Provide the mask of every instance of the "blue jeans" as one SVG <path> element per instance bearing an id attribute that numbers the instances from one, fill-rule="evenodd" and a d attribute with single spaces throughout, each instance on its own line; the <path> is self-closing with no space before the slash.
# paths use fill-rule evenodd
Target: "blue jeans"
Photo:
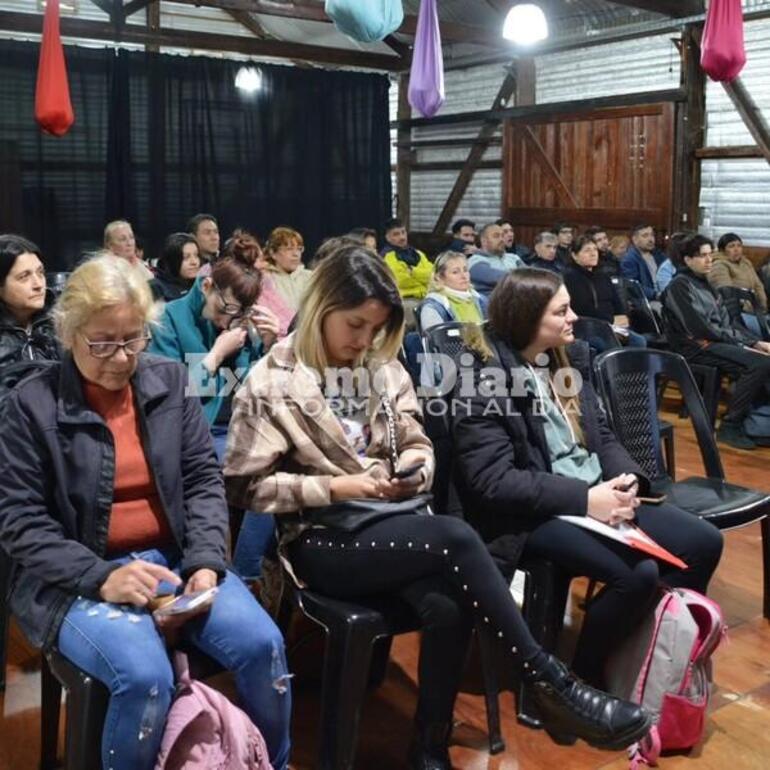
<path id="1" fill-rule="evenodd" d="M 65 657 L 109 687 L 110 695 L 102 739 L 102 761 L 104 770 L 152 770 L 160 747 L 167 714 L 174 694 L 174 675 L 164 641 L 148 611 L 129 605 L 118 605 L 78 598 L 67 612 L 59 633 L 58 648 Z M 282 634 L 236 574 L 228 572 L 208 613 L 187 621 L 182 630 L 184 640 L 233 672 L 241 706 L 264 735 L 274 769 L 285 770 L 289 756 L 291 697 Z M 179 557 L 176 552 L 152 549 L 114 560 L 121 563 L 137 558 L 166 566 L 177 572 Z"/>
<path id="2" fill-rule="evenodd" d="M 271 548 L 275 542 L 275 524 L 273 515 L 255 513 L 247 510 L 244 515 L 243 521 L 233 556 L 233 568 L 242 576 L 247 579 L 254 579 L 260 576 L 262 558 Z M 213 424 L 211 429 L 215 450 L 220 463 L 223 461 L 226 446 L 227 432 L 227 426 L 223 424 Z"/>

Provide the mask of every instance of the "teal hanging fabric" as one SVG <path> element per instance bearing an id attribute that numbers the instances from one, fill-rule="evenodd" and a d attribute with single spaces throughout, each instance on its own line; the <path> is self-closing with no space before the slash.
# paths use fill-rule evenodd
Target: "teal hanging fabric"
<path id="1" fill-rule="evenodd" d="M 357 41 L 366 43 L 383 40 L 387 36 L 397 30 L 403 22 L 404 14 L 401 0 L 325 0 L 325 13 L 332 20 L 339 31 Z"/>

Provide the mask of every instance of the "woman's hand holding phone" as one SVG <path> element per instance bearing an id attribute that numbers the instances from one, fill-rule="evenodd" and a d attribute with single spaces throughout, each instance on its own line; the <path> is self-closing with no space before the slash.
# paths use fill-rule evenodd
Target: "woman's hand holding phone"
<path id="1" fill-rule="evenodd" d="M 182 582 L 179 577 L 166 567 L 139 559 L 135 559 L 112 571 L 100 588 L 100 596 L 104 601 L 116 604 L 131 604 L 138 607 L 144 607 L 155 596 L 158 585 L 161 581 L 166 581 L 177 587 Z"/>
<path id="2" fill-rule="evenodd" d="M 587 515 L 612 526 L 633 520 L 635 515 L 635 508 L 640 504 L 636 495 L 638 488 L 638 482 L 634 474 L 623 474 L 610 480 L 600 483 L 589 489 L 588 496 Z"/>

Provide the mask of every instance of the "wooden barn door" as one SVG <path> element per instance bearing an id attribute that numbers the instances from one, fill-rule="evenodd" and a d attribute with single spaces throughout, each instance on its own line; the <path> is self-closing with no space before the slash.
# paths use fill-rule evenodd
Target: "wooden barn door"
<path id="1" fill-rule="evenodd" d="M 626 232 L 638 222 L 649 222 L 660 232 L 669 231 L 672 220 L 675 108 L 673 102 L 625 107 L 615 107 L 569 114 L 553 113 L 507 120 L 505 128 L 503 191 L 504 210 L 516 227 L 518 241 L 531 244 L 536 233 L 563 220 L 581 229 L 597 224 L 612 232 Z"/>

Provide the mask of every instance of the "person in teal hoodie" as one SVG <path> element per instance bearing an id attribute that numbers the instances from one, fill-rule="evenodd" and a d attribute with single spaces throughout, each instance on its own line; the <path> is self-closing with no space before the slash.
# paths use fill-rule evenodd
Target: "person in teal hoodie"
<path id="1" fill-rule="evenodd" d="M 198 278 L 185 296 L 166 304 L 158 326 L 152 330 L 151 352 L 185 363 L 188 367 L 188 395 L 200 397 L 204 413 L 210 425 L 215 449 L 221 463 L 226 446 L 231 400 L 239 382 L 243 380 L 251 367 L 276 341 L 279 328 L 279 319 L 269 309 L 258 304 L 262 278 L 259 270 L 237 258 L 225 257 L 215 263 L 208 276 Z M 259 575 L 262 556 L 273 539 L 273 517 L 246 512 L 234 556 L 234 565 L 243 578 L 253 578 Z"/>
<path id="2" fill-rule="evenodd" d="M 257 304 L 261 286 L 261 273 L 234 258 L 226 258 L 216 263 L 209 276 L 198 278 L 186 296 L 166 304 L 159 325 L 153 329 L 149 351 L 188 364 L 190 392 L 200 396 L 204 412 L 217 438 L 216 426 L 223 426 L 225 435 L 230 415 L 229 404 L 234 388 L 250 368 L 275 341 L 278 328 L 278 319 L 270 310 Z"/>

